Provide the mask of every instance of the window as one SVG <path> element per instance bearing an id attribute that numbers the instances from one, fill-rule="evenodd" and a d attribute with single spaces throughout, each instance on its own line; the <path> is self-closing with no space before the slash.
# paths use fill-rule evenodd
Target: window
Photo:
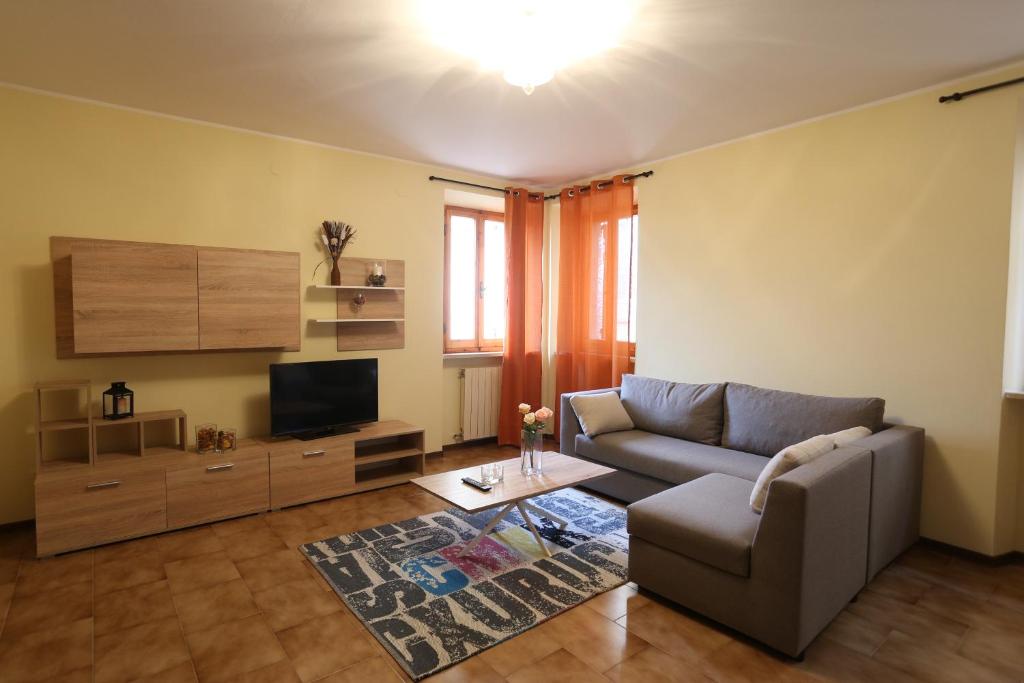
<path id="1" fill-rule="evenodd" d="M 621 218 L 613 231 L 609 231 L 609 221 L 603 221 L 596 224 L 590 270 L 594 274 L 595 282 L 591 304 L 593 308 L 590 315 L 590 339 L 597 341 L 606 340 L 606 317 L 614 326 L 614 339 L 616 343 L 636 344 L 636 307 L 638 218 L 637 207 L 633 206 L 633 216 Z M 609 272 L 614 273 L 614 301 L 606 301 L 606 291 L 610 295 L 608 279 Z M 608 310 L 609 305 L 614 306 L 614 310 Z"/>
<path id="2" fill-rule="evenodd" d="M 637 206 L 634 205 L 633 214 L 630 219 L 620 218 L 618 226 L 616 304 L 616 342 L 636 343 L 636 313 L 638 222 Z"/>
<path id="3" fill-rule="evenodd" d="M 499 213 L 448 206 L 445 211 L 444 352 L 448 353 L 502 351 L 506 326 L 506 298 L 505 287 L 506 269 L 504 215 Z"/>

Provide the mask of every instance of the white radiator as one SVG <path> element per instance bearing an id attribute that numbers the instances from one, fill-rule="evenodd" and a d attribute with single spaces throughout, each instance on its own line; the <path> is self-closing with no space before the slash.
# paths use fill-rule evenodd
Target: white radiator
<path id="1" fill-rule="evenodd" d="M 462 400 L 461 421 L 462 441 L 468 441 L 497 436 L 498 428 L 498 411 L 500 399 L 501 369 L 500 365 L 490 367 L 468 368 L 461 371 L 462 385 Z"/>

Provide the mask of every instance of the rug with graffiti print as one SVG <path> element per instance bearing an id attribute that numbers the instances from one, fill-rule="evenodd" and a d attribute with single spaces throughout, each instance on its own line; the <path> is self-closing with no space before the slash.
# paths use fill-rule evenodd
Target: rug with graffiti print
<path id="1" fill-rule="evenodd" d="M 303 545 L 303 552 L 353 612 L 414 680 L 428 676 L 531 628 L 593 596 L 624 584 L 627 574 L 628 541 L 625 509 L 572 488 L 532 498 L 532 504 L 569 523 L 564 530 L 543 516 L 537 527 L 551 554 L 545 557 L 523 519 L 514 511 L 464 557 L 457 556 L 496 513 L 496 509 L 470 514 L 455 508 Z"/>

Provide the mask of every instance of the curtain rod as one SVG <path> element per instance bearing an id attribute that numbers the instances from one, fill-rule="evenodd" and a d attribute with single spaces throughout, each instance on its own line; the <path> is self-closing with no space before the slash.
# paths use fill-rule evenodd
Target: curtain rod
<path id="1" fill-rule="evenodd" d="M 945 95 L 938 98 L 938 103 L 957 102 L 973 95 L 1022 83 L 1024 83 L 1024 77 L 1013 79 L 992 84 L 961 92 L 955 92 L 949 95 Z"/>
<path id="2" fill-rule="evenodd" d="M 428 177 L 428 181 L 438 181 L 445 182 L 503 193 L 509 192 L 505 188 L 501 188 L 447 178 L 432 175 Z M 643 172 L 624 176 L 624 180 L 629 181 L 637 178 L 650 176 L 654 173 L 653 169 Z M 545 200 L 559 199 L 560 194 L 543 196 Z M 610 183 L 610 181 L 606 181 L 598 184 L 599 189 Z M 590 187 L 583 187 L 580 191 L 586 191 Z M 532 196 L 540 193 L 531 193 Z"/>

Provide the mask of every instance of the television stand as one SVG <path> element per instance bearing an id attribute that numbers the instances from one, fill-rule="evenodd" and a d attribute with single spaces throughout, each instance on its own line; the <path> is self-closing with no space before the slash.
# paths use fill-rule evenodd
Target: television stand
<path id="1" fill-rule="evenodd" d="M 358 433 L 360 431 L 358 427 L 354 426 L 337 426 L 324 429 L 310 430 L 289 435 L 301 441 L 310 441 L 337 435 Z"/>

